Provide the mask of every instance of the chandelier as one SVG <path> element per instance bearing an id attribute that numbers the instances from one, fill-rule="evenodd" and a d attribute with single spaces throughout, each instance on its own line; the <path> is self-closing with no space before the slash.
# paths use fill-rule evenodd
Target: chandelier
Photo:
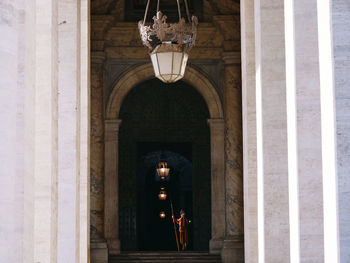
<path id="1" fill-rule="evenodd" d="M 149 48 L 150 52 L 149 52 L 156 77 L 166 83 L 176 82 L 184 76 L 186 66 L 189 52 L 195 44 L 195 42 L 197 31 L 198 20 L 196 16 L 190 17 L 187 0 L 184 0 L 188 22 L 187 24 L 185 20 L 181 15 L 179 0 L 177 2 L 179 21 L 178 23 L 166 23 L 167 18 L 159 9 L 159 0 L 157 3 L 157 12 L 153 19 L 153 25 L 149 26 L 145 25 L 150 0 L 148 0 L 143 21 L 139 21 L 138 25 L 141 38 L 144 45 Z"/>

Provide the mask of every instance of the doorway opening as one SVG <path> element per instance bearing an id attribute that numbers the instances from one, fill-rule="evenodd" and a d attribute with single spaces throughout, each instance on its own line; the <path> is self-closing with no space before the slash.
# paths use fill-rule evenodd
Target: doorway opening
<path id="1" fill-rule="evenodd" d="M 118 144 L 119 151 L 118 158 L 118 174 L 119 188 L 118 192 L 119 236 L 122 251 L 163 250 L 177 250 L 173 235 L 173 225 L 165 222 L 170 219 L 169 205 L 157 202 L 157 195 L 160 189 L 160 185 L 155 176 L 155 170 L 161 152 L 168 154 L 167 159 L 171 169 L 171 189 L 173 198 L 175 216 L 179 218 L 179 209 L 183 207 L 191 220 L 189 236 L 189 249 L 197 251 L 209 251 L 209 241 L 211 237 L 211 174 L 210 135 L 207 121 L 210 116 L 206 103 L 197 90 L 190 85 L 181 81 L 167 85 L 156 79 L 152 79 L 141 83 L 135 87 L 126 95 L 121 108 L 119 117 L 122 121 L 119 129 Z M 162 222 L 159 217 L 159 210 L 163 204 L 167 217 Z M 178 161 L 171 162 L 171 158 Z M 181 170 L 187 168 L 186 172 Z M 147 162 L 148 157 L 151 161 Z"/>
<path id="2" fill-rule="evenodd" d="M 144 142 L 138 144 L 138 207 L 137 212 L 138 246 L 140 250 L 147 251 L 163 250 L 170 251 L 177 249 L 175 232 L 172 220 L 172 212 L 176 218 L 178 218 L 180 209 L 184 209 L 187 217 L 192 223 L 193 213 L 193 201 L 192 180 L 193 168 L 191 160 L 192 158 L 192 147 L 191 143 L 150 143 Z M 163 180 L 160 179 L 156 171 L 156 167 L 161 158 L 167 162 L 170 169 L 169 176 Z M 193 229 L 190 222 L 188 230 L 189 241 L 188 250 L 193 250 Z M 167 196 L 165 200 L 160 200 L 158 197 L 161 187 L 165 190 Z M 160 212 L 165 212 L 165 218 L 160 218 Z"/>

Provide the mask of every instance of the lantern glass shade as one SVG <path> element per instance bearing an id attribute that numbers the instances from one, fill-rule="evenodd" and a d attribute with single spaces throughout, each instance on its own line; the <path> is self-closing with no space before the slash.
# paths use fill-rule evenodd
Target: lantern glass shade
<path id="1" fill-rule="evenodd" d="M 161 211 L 159 215 L 161 219 L 164 219 L 166 216 L 165 212 L 163 211 Z"/>
<path id="2" fill-rule="evenodd" d="M 161 179 L 165 179 L 169 174 L 170 168 L 167 167 L 167 162 L 159 162 L 157 170 L 157 172 Z"/>
<path id="3" fill-rule="evenodd" d="M 183 77 L 185 72 L 186 64 L 187 66 L 188 54 L 178 45 L 167 42 L 159 45 L 154 50 L 150 55 L 156 77 L 166 83 L 170 83 L 175 82 Z"/>
<path id="4" fill-rule="evenodd" d="M 159 199 L 161 200 L 165 200 L 167 196 L 166 192 L 163 187 L 162 187 L 158 195 Z"/>

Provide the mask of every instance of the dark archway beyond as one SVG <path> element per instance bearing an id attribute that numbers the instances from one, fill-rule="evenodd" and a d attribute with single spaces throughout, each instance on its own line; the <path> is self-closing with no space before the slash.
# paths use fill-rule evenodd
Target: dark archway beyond
<path id="1" fill-rule="evenodd" d="M 178 212 L 181 208 L 185 210 L 187 216 L 191 221 L 193 218 L 193 198 L 192 183 L 193 167 L 191 161 L 179 153 L 181 153 L 191 158 L 192 154 L 192 145 L 189 143 L 165 143 L 138 143 L 138 154 L 139 156 L 137 177 L 138 185 L 138 199 L 137 218 L 138 240 L 138 248 L 141 250 L 166 250 L 170 251 L 176 249 L 176 242 L 171 215 L 171 203 L 172 203 L 175 216 L 178 217 Z M 162 181 L 156 173 L 156 165 L 161 158 L 166 159 L 170 170 L 169 177 Z M 192 222 L 189 226 L 189 238 L 190 242 L 188 247 L 189 251 L 193 249 L 193 230 Z M 161 186 L 164 188 L 167 194 L 166 200 L 159 200 L 158 195 Z M 159 217 L 160 211 L 164 211 L 167 216 L 163 219 Z M 164 150 L 168 149 L 173 151 Z"/>
<path id="2" fill-rule="evenodd" d="M 208 250 L 209 242 L 211 235 L 210 142 L 209 128 L 207 124 L 209 113 L 205 102 L 196 89 L 183 82 L 167 85 L 155 79 L 142 83 L 131 90 L 123 102 L 120 113 L 120 118 L 122 122 L 119 133 L 119 234 L 122 250 L 126 251 L 135 250 L 175 250 L 176 246 L 172 247 L 171 234 L 164 234 L 164 230 L 172 234 L 171 229 L 166 230 L 169 225 L 162 221 L 154 223 L 150 233 L 146 227 L 146 221 L 151 219 L 157 208 L 153 211 L 142 197 L 151 198 L 157 185 L 152 178 L 154 167 L 146 168 L 142 159 L 149 157 L 161 150 L 170 152 L 175 155 L 181 156 L 192 163 L 192 191 L 180 195 L 179 189 L 174 189 L 176 203 L 175 214 L 181 205 L 185 205 L 183 200 L 192 200 L 188 212 L 192 219 L 190 239 L 192 250 Z M 150 241 L 155 245 L 147 245 L 147 237 L 153 232 L 155 239 Z M 140 184 L 140 173 L 147 180 Z M 180 150 L 186 148 L 191 150 Z M 157 221 L 156 217 L 152 218 Z"/>

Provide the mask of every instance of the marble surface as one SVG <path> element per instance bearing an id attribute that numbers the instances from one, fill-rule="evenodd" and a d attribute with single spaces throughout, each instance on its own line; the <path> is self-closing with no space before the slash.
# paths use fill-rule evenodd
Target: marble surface
<path id="1" fill-rule="evenodd" d="M 344 0 L 334 0 L 332 6 L 333 43 L 334 43 L 333 51 L 334 59 L 334 71 L 336 119 L 337 143 L 337 161 L 338 183 L 338 195 L 339 223 L 340 255 L 340 262 L 350 262 L 350 175 L 350 127 L 349 123 L 350 119 L 350 68 L 350 48 L 349 44 L 350 34 L 350 6 L 348 1 Z"/>

